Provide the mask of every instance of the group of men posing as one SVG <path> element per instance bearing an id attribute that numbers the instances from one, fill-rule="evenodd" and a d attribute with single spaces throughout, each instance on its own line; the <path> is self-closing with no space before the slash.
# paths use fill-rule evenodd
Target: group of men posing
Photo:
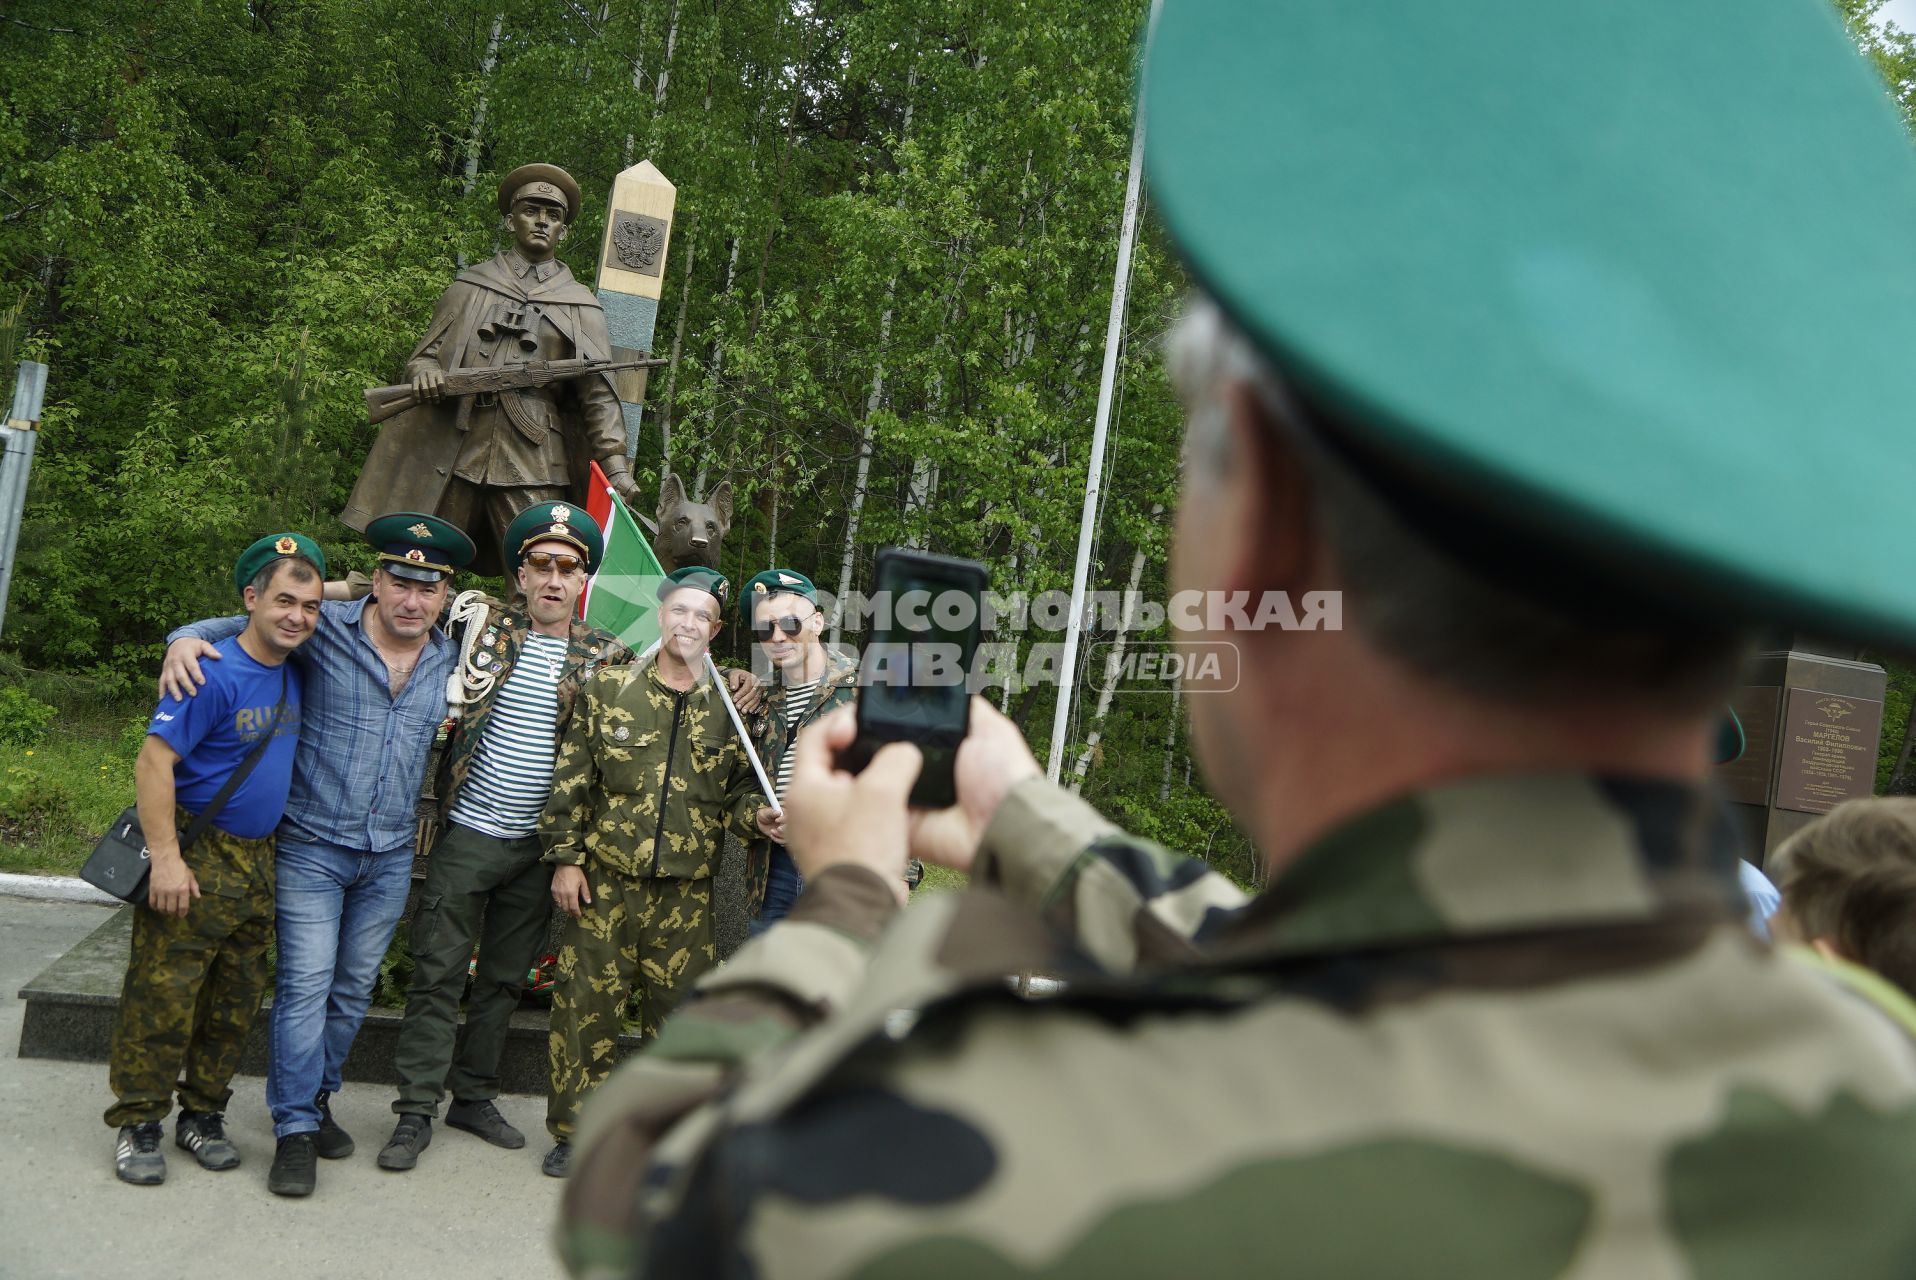
<path id="1" fill-rule="evenodd" d="M 178 1090 L 177 1144 L 208 1170 L 233 1169 L 241 1157 L 222 1124 L 232 1076 L 267 982 L 267 945 L 277 933 L 267 1094 L 277 1145 L 267 1184 L 276 1195 L 310 1195 L 319 1158 L 345 1159 L 356 1147 L 329 1109 L 411 887 L 420 797 L 431 797 L 434 839 L 409 933 L 415 967 L 395 1055 L 398 1121 L 377 1162 L 390 1171 L 415 1167 L 448 1092 L 445 1123 L 508 1149 L 525 1143 L 495 1104 L 507 1029 L 557 904 L 565 913 L 552 996 L 547 1174 L 565 1177 L 580 1103 L 610 1072 L 627 998 L 638 992 L 648 1035 L 715 957 L 710 890 L 724 829 L 750 840 L 749 904 L 761 928 L 797 898 L 797 875 L 781 844 L 783 814 L 761 790 L 706 658 L 727 606 L 728 582 L 710 568 L 682 568 L 660 584 L 660 644 L 637 658 L 619 639 L 576 619 L 578 599 L 603 550 L 599 528 L 566 502 L 530 505 L 507 528 L 500 556 L 519 598 L 462 600 L 456 638 L 437 627 L 454 573 L 475 558 L 473 541 L 440 518 L 402 511 L 367 524 L 379 560 L 367 599 L 329 583 L 320 548 L 300 533 L 271 534 L 248 547 L 234 570 L 246 615 L 197 623 L 169 634 L 160 696 L 137 767 L 139 807 L 151 854 L 148 902 L 138 910 L 110 1066 L 118 1177 L 142 1185 L 164 1181 L 163 1121 Z M 774 666 L 769 691 L 753 689 L 759 752 L 779 791 L 797 728 L 852 697 L 857 667 L 825 649 L 815 590 L 804 574 L 777 568 L 752 579 L 740 608 Z M 207 837 L 182 850 L 178 837 L 265 734 L 273 739 L 215 815 Z"/>

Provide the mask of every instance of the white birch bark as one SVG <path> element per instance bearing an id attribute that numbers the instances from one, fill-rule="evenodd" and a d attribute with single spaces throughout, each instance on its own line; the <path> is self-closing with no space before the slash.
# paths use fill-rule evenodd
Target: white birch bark
<path id="1" fill-rule="evenodd" d="M 1112 701 L 1139 604 L 1139 587 L 1145 562 L 1145 550 L 1141 547 L 1135 551 L 1127 588 L 1123 597 L 1121 615 L 1112 646 L 1107 656 L 1102 684 L 1085 744 L 1073 767 L 1070 789 L 1074 794 L 1079 791 L 1087 775 L 1092 758 L 1102 738 L 1102 726 Z M 1153 517 L 1162 514 L 1162 506 L 1153 506 Z"/>

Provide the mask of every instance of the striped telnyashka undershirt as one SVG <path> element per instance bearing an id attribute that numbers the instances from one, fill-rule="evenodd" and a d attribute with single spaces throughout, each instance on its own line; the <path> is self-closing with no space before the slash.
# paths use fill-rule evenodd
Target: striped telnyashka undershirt
<path id="1" fill-rule="evenodd" d="M 532 835 L 550 793 L 556 752 L 557 685 L 568 647 L 567 639 L 529 633 L 511 672 L 496 694 L 492 711 L 449 819 L 473 830 L 506 840 Z"/>

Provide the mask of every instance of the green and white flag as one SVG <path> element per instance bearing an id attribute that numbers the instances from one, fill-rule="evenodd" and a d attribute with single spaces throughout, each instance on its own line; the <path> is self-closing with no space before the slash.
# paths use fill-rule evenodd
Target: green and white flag
<path id="1" fill-rule="evenodd" d="M 581 598 L 580 615 L 584 621 L 611 633 L 637 653 L 643 653 L 659 640 L 658 588 L 666 576 L 637 521 L 616 496 L 596 462 L 591 465 L 591 489 L 588 512 L 600 526 L 605 544 L 599 569 L 590 580 Z"/>

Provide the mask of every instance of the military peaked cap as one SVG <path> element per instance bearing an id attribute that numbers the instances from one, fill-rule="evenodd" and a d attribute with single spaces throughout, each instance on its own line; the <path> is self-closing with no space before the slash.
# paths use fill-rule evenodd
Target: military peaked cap
<path id="1" fill-rule="evenodd" d="M 428 583 L 441 581 L 467 565 L 475 556 L 476 548 L 468 536 L 450 523 L 435 516 L 413 512 L 396 512 L 378 517 L 368 523 L 365 532 L 366 539 L 379 553 L 380 567 L 395 576 Z"/>
<path id="2" fill-rule="evenodd" d="M 577 182 L 563 169 L 551 164 L 535 163 L 517 167 L 502 179 L 498 189 L 497 202 L 500 214 L 509 214 L 515 201 L 524 198 L 536 198 L 560 205 L 565 209 L 567 226 L 576 221 L 581 205 L 581 193 Z"/>
<path id="3" fill-rule="evenodd" d="M 583 509 L 566 502 L 544 502 L 535 504 L 520 513 L 509 526 L 504 536 L 503 559 L 509 573 L 519 568 L 528 547 L 539 542 L 551 540 L 565 542 L 577 548 L 584 558 L 587 573 L 596 572 L 603 552 L 603 536 L 597 524 Z"/>

